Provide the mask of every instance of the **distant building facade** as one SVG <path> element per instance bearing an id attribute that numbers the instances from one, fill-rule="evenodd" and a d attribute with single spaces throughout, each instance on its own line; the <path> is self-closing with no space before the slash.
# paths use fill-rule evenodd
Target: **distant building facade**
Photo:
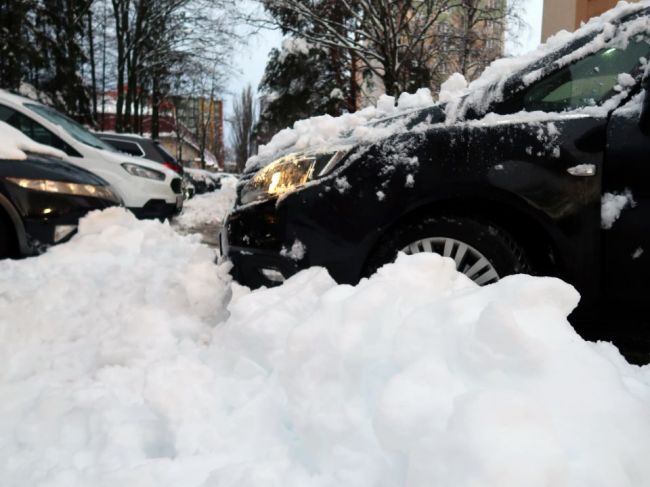
<path id="1" fill-rule="evenodd" d="M 542 31 L 542 39 L 544 40 L 561 30 L 574 31 L 584 22 L 588 21 L 592 17 L 597 16 L 614 7 L 618 2 L 618 0 L 544 0 L 544 5 Z M 633 2 L 638 0 L 627 0 Z"/>
<path id="2" fill-rule="evenodd" d="M 176 156 L 186 167 L 200 167 L 202 160 L 207 167 L 224 167 L 223 127 L 224 123 L 223 104 L 221 100 L 196 97 L 171 97 L 162 102 L 159 118 L 159 134 L 158 139 L 170 153 Z M 105 131 L 114 131 L 116 127 L 116 102 L 117 94 L 114 90 L 105 94 L 103 106 L 98 116 L 98 129 Z M 151 133 L 151 107 L 147 105 L 140 116 L 138 122 L 132 125 L 141 127 L 142 132 L 147 135 Z"/>

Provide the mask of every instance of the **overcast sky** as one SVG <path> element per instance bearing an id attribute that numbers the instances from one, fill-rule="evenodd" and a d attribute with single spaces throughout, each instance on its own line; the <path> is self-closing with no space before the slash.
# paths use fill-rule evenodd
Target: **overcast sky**
<path id="1" fill-rule="evenodd" d="M 248 45 L 241 46 L 233 57 L 235 61 L 235 68 L 240 73 L 233 75 L 227 88 L 228 92 L 224 101 L 226 118 L 231 114 L 231 97 L 240 92 L 249 82 L 255 91 L 262 78 L 268 55 L 271 49 L 281 45 L 282 37 L 278 31 L 263 31 L 249 37 Z M 536 47 L 540 43 L 543 0 L 523 0 L 523 15 L 529 27 L 519 34 L 517 43 L 508 43 L 506 50 L 507 54 L 517 54 L 526 52 Z M 227 123 L 225 137 L 229 136 L 229 128 Z"/>

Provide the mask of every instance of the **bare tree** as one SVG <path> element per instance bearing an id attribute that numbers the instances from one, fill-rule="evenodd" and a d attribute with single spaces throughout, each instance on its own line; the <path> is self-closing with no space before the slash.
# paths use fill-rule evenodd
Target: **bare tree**
<path id="1" fill-rule="evenodd" d="M 288 15 L 307 20 L 315 28 L 307 30 L 303 27 L 288 26 L 289 30 L 315 44 L 330 47 L 346 48 L 354 54 L 369 72 L 381 79 L 388 94 L 397 94 L 404 89 L 402 80 L 409 77 L 403 74 L 410 69 L 414 55 L 419 52 L 424 54 L 427 45 L 432 43 L 436 36 L 434 25 L 438 22 L 458 4 L 460 0 L 403 0 L 399 2 L 392 0 L 338 0 L 333 7 L 339 15 L 324 15 L 320 6 L 321 2 L 310 0 L 261 0 L 272 14 L 276 24 Z"/>
<path id="2" fill-rule="evenodd" d="M 477 77 L 488 62 L 502 55 L 506 30 L 510 27 L 516 30 L 521 29 L 525 24 L 520 14 L 521 0 L 462 0 L 455 10 L 455 21 L 451 26 L 452 38 L 449 47 L 456 53 L 453 58 L 456 70 L 470 79 Z"/>
<path id="3" fill-rule="evenodd" d="M 234 99 L 232 108 L 233 115 L 229 122 L 232 126 L 231 139 L 232 149 L 234 153 L 238 171 L 241 172 L 244 168 L 246 162 L 253 153 L 253 142 L 252 137 L 257 115 L 257 111 L 252 88 L 250 85 L 243 89 L 239 97 Z"/>
<path id="4" fill-rule="evenodd" d="M 160 107 L 166 97 L 174 95 L 189 96 L 199 96 L 190 89 L 195 85 L 192 73 L 201 73 L 216 66 L 222 74 L 230 71 L 230 53 L 232 45 L 239 40 L 229 19 L 236 6 L 236 0 L 96 0 L 97 10 L 108 5 L 112 22 L 107 30 L 112 41 L 109 54 L 101 53 L 103 66 L 107 57 L 114 59 L 109 76 L 116 89 L 116 130 L 142 132 L 143 112 L 151 108 L 152 133 L 156 136 L 159 129 Z M 106 48 L 106 42 L 102 42 L 102 49 Z M 195 69 L 198 64 L 204 68 Z"/>
<path id="5" fill-rule="evenodd" d="M 394 95 L 411 88 L 417 77 L 420 84 L 432 75 L 432 66 L 446 63 L 447 56 L 463 56 L 462 65 L 467 66 L 472 58 L 470 51 L 488 53 L 484 48 L 481 52 L 476 37 L 484 37 L 484 33 L 479 33 L 488 21 L 504 25 L 509 18 L 518 14 L 513 5 L 507 6 L 505 0 L 259 0 L 271 14 L 272 20 L 257 19 L 260 25 L 274 25 L 305 39 L 316 45 L 346 49 L 358 60 L 365 70 L 380 79 L 383 83 L 386 93 Z M 493 29 L 494 35 L 503 34 L 503 30 Z M 454 32 L 446 31 L 444 25 L 450 26 Z M 469 42 L 458 42 L 466 38 Z"/>

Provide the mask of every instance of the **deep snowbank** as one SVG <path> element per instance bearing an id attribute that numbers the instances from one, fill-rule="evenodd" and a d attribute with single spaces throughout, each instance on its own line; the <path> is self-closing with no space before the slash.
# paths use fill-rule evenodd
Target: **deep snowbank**
<path id="1" fill-rule="evenodd" d="M 650 484 L 650 369 L 627 365 L 612 346 L 581 341 L 565 319 L 579 299 L 574 289 L 558 280 L 515 276 L 481 289 L 455 270 L 452 261 L 432 255 L 405 256 L 356 287 L 336 285 L 322 268 L 302 272 L 277 289 L 250 292 L 229 283 L 208 249 L 156 222 L 138 222 L 121 210 L 115 209 L 84 219 L 78 237 L 42 256 L 19 262 L 0 261 L 0 476 L 3 486 L 303 486 L 586 486 L 637 486 Z M 226 320 L 222 303 L 231 290 L 234 294 Z"/>

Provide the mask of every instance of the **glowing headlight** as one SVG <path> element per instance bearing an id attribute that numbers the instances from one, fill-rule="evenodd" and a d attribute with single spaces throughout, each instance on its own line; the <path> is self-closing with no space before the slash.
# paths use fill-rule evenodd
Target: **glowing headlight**
<path id="1" fill-rule="evenodd" d="M 241 195 L 242 205 L 255 201 L 266 199 L 274 196 L 278 196 L 293 190 L 303 185 L 309 181 L 327 173 L 346 155 L 347 151 L 340 151 L 331 153 L 291 154 L 274 162 L 257 172 L 253 178 L 245 185 Z"/>
<path id="2" fill-rule="evenodd" d="M 89 184 L 83 184 L 42 179 L 11 178 L 5 178 L 14 184 L 26 189 L 37 191 L 78 196 L 93 197 L 117 202 L 121 201 L 108 187 Z"/>
<path id="3" fill-rule="evenodd" d="M 153 170 L 141 165 L 128 163 L 124 163 L 120 165 L 130 174 L 134 176 L 163 181 L 165 180 L 165 174 L 161 172 Z"/>

